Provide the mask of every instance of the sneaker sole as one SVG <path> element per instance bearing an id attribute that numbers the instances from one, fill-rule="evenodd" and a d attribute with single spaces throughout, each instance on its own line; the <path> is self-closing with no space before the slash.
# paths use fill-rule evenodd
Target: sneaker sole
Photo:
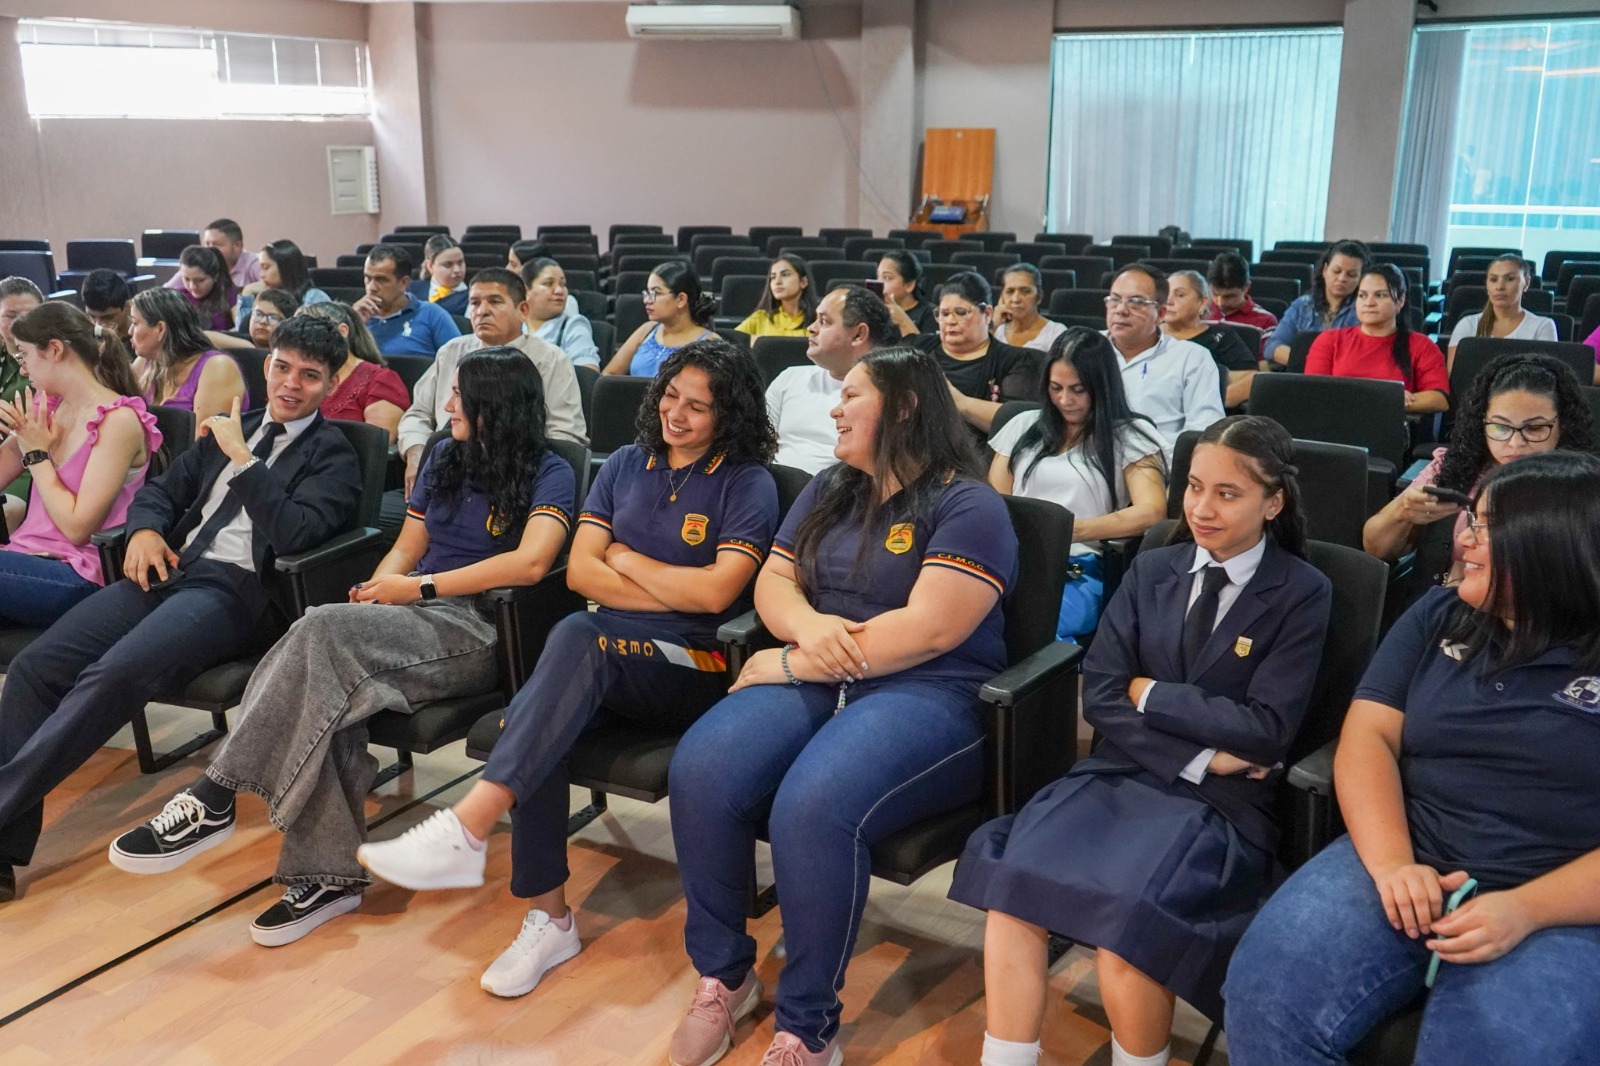
<path id="1" fill-rule="evenodd" d="M 398 875 L 380 868 L 382 864 L 374 865 L 366 844 L 357 848 L 356 861 L 370 872 L 387 882 L 412 891 L 422 891 L 480 887 L 485 883 L 481 868 L 475 875 L 459 875 L 429 879 L 421 879 Z"/>
<path id="2" fill-rule="evenodd" d="M 743 1002 L 732 1011 L 732 1025 L 736 1028 L 740 1021 L 752 1013 L 759 1004 L 764 990 L 762 983 L 757 979 L 754 983 L 751 991 Z M 697 1063 L 680 1063 L 669 1056 L 669 1066 L 711 1066 L 722 1058 L 732 1047 L 732 1039 L 731 1035 L 724 1038 L 722 1045 L 710 1056 Z"/>
<path id="3" fill-rule="evenodd" d="M 486 976 L 480 980 L 480 986 L 484 991 L 501 998 L 518 998 L 531 992 L 549 972 L 561 964 L 575 957 L 581 950 L 581 942 L 552 960 L 525 985 L 519 985 L 503 990 L 491 987 Z"/>
<path id="4" fill-rule="evenodd" d="M 330 920 L 359 908 L 362 898 L 359 893 L 336 901 L 294 922 L 269 928 L 263 928 L 251 923 L 250 930 L 251 938 L 259 945 L 265 947 L 276 947 L 295 942 Z"/>
<path id="5" fill-rule="evenodd" d="M 232 836 L 237 825 L 236 821 L 225 828 L 184 849 L 157 856 L 134 854 L 122 851 L 114 840 L 108 850 L 108 858 L 112 865 L 126 872 L 144 875 L 158 874 L 172 871 L 199 855 L 223 843 Z"/>

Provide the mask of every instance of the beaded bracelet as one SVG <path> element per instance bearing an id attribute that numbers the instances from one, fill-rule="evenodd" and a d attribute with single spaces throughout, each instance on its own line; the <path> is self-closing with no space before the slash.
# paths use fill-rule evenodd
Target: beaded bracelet
<path id="1" fill-rule="evenodd" d="M 788 658 L 789 651 L 799 646 L 791 643 L 784 645 L 780 653 L 780 660 L 783 672 L 788 681 L 791 685 L 798 686 L 803 683 L 800 679 L 796 678 L 789 667 Z"/>

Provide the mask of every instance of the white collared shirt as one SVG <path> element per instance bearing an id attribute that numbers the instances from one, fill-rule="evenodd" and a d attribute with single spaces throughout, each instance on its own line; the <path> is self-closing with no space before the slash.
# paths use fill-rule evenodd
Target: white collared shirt
<path id="1" fill-rule="evenodd" d="M 1236 601 L 1244 588 L 1254 576 L 1265 554 L 1267 539 L 1264 534 L 1255 546 L 1220 564 L 1228 574 L 1229 581 L 1219 589 L 1217 614 L 1213 626 L 1213 631 Z M 1194 560 L 1190 568 L 1192 579 L 1185 614 L 1193 607 L 1203 588 L 1204 569 L 1215 562 L 1209 550 L 1197 545 Z M 1178 776 L 1197 785 L 1205 776 L 1207 767 L 1217 748 L 1206 748 L 1199 752 Z M 1144 689 L 1136 708 L 1139 713 L 1144 713 L 1148 697 L 1157 682 L 1153 682 Z"/>
<path id="2" fill-rule="evenodd" d="M 831 413 L 839 404 L 843 382 L 818 365 L 789 367 L 775 377 L 765 393 L 769 416 L 778 436 L 778 451 L 774 462 L 815 474 L 837 461 L 833 451 L 838 439 L 837 429 Z"/>
<path id="3" fill-rule="evenodd" d="M 201 557 L 253 570 L 255 566 L 252 549 L 253 524 L 248 514 L 242 506 L 236 516 L 218 532 Z M 226 498 L 231 480 L 249 464 L 237 464 L 224 469 L 214 480 L 202 510 L 199 522 L 186 539 L 180 553 L 188 547 Z M 271 453 L 264 461 L 265 466 L 272 466 L 289 444 L 305 431 L 317 415 L 313 414 L 284 424 L 285 432 L 274 440 Z M 271 418 L 263 417 L 262 422 L 245 443 L 253 452 Z"/>
<path id="4" fill-rule="evenodd" d="M 1167 443 L 1167 459 L 1171 459 L 1171 448 L 1179 434 L 1190 429 L 1202 431 L 1225 416 L 1218 365 L 1206 349 L 1191 341 L 1177 339 L 1161 332 L 1154 345 L 1129 359 L 1119 354 L 1123 384 L 1129 407 L 1153 421 Z"/>

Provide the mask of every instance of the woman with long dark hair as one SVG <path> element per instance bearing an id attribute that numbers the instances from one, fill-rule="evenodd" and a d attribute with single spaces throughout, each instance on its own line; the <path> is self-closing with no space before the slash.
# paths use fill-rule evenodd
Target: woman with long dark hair
<path id="1" fill-rule="evenodd" d="M 1057 633 L 1062 639 L 1092 632 L 1099 616 L 1101 591 L 1100 540 L 1141 535 L 1166 515 L 1164 444 L 1151 421 L 1129 409 L 1122 386 L 1120 360 L 1109 340 L 1086 327 L 1070 327 L 1053 344 L 1039 381 L 1040 410 L 1018 413 L 988 442 L 995 453 L 988 481 L 1000 492 L 1056 502 L 1073 513 L 1073 543 L 1069 550 L 1080 574 L 1065 589 Z"/>
<path id="2" fill-rule="evenodd" d="M 1008 344 L 991 335 L 992 289 L 978 273 L 967 271 L 956 274 L 938 290 L 938 332 L 930 349 L 953 390 L 958 412 L 975 431 L 986 435 L 994 416 L 1003 402 L 1030 397 L 1043 356 L 1037 351 Z"/>
<path id="3" fill-rule="evenodd" d="M 200 245 L 189 245 L 180 252 L 178 276 L 182 284 L 180 288 L 169 290 L 181 294 L 197 312 L 205 328 L 221 331 L 230 330 L 234 324 L 233 306 L 237 296 L 227 264 L 220 252 L 212 248 Z"/>
<path id="4" fill-rule="evenodd" d="M 481 986 L 494 995 L 513 998 L 530 992 L 548 970 L 576 954 L 580 945 L 575 915 L 567 903 L 568 752 L 601 709 L 662 728 L 685 728 L 726 692 L 728 677 L 716 629 L 735 615 L 777 524 L 776 484 L 765 468 L 776 448 L 756 367 L 747 354 L 716 337 L 683 346 L 667 358 L 640 407 L 637 441 L 610 454 L 585 502 L 568 560 L 568 587 L 599 604 L 599 611 L 570 614 L 553 628 L 530 678 L 512 702 L 483 777 L 461 801 L 396 839 L 363 846 L 356 858 L 377 876 L 415 891 L 482 885 L 487 838 L 499 818 L 511 813 L 513 843 L 511 892 L 531 905 L 516 938 L 482 975 Z"/>
<path id="5" fill-rule="evenodd" d="M 1037 1061 L 1046 1000 L 1047 940 L 1051 931 L 1096 949 L 1096 967 L 1116 1065 L 1166 1063 L 1175 996 L 1183 998 L 1214 1020 L 1221 1015 L 1220 987 L 1231 950 L 1267 891 L 1276 838 L 1272 801 L 1280 767 L 1310 702 L 1331 608 L 1330 582 L 1303 558 L 1304 524 L 1288 432 L 1271 419 L 1234 415 L 1207 428 L 1193 453 L 1181 522 L 1170 546 L 1140 553 L 1102 620 L 1084 664 L 1084 717 L 1103 738 L 1092 754 L 1015 814 L 994 821 L 974 833 L 956 869 L 950 897 L 988 911 L 984 955 L 987 1013 L 983 1066 L 1030 1066 Z"/>
<path id="6" fill-rule="evenodd" d="M 564 268 L 554 258 L 540 257 L 523 264 L 520 275 L 526 286 L 528 310 L 524 320 L 528 332 L 560 349 L 575 365 L 599 368 L 600 355 L 590 320 L 579 311 L 577 302 L 570 292 Z"/>
<path id="7" fill-rule="evenodd" d="M 1534 278 L 1534 265 L 1518 254 L 1509 252 L 1495 257 L 1489 264 L 1485 276 L 1487 300 L 1482 312 L 1462 316 L 1453 329 L 1447 347 L 1447 366 L 1452 368 L 1457 346 L 1462 340 L 1471 337 L 1490 337 L 1553 342 L 1559 340 L 1554 320 L 1528 311 L 1522 307 L 1522 301 Z"/>
<path id="8" fill-rule="evenodd" d="M 1345 239 L 1330 244 L 1321 255 L 1315 267 L 1310 291 L 1292 301 L 1266 343 L 1265 350 L 1278 365 L 1288 365 L 1291 347 L 1296 337 L 1304 333 L 1318 333 L 1326 329 L 1347 327 L 1356 324 L 1354 301 L 1357 284 L 1370 257 L 1367 246 L 1359 241 Z"/>
<path id="9" fill-rule="evenodd" d="M 1459 587 L 1430 591 L 1390 629 L 1362 679 L 1341 731 L 1333 778 L 1348 833 L 1312 858 L 1277 891 L 1245 934 L 1228 970 L 1226 1023 L 1230 1060 L 1243 1066 L 1336 1064 L 1382 1020 L 1412 1003 L 1431 985 L 1417 1040 L 1417 1064 L 1592 1062 L 1600 1031 L 1592 996 L 1600 974 L 1600 731 L 1600 458 L 1558 450 L 1497 467 L 1485 478 L 1472 520 L 1459 535 L 1466 569 Z"/>
<path id="10" fill-rule="evenodd" d="M 0 622 L 43 629 L 106 582 L 99 555 L 89 538 L 101 528 L 123 524 L 134 493 L 143 486 L 150 459 L 163 438 L 138 391 L 126 351 L 113 330 L 100 330 L 80 311 L 63 302 L 50 301 L 22 315 L 12 326 L 18 357 L 32 385 L 13 401 L 0 399 L 0 428 L 11 435 L 0 446 L 0 485 L 12 481 L 25 467 L 32 475 L 27 515 L 0 551 Z"/>
<path id="11" fill-rule="evenodd" d="M 410 283 L 408 291 L 420 301 L 435 303 L 450 315 L 466 315 L 469 294 L 466 282 L 467 270 L 465 254 L 458 242 L 448 234 L 432 234 L 424 245 L 422 263 L 418 278 Z"/>
<path id="12" fill-rule="evenodd" d="M 1310 346 L 1304 373 L 1401 381 L 1405 389 L 1405 411 L 1410 414 L 1431 414 L 1449 409 L 1449 378 L 1442 353 L 1426 335 L 1410 331 L 1405 316 L 1407 285 L 1403 272 L 1389 264 L 1378 264 L 1362 272 L 1355 301 L 1357 325 L 1323 331 Z"/>
<path id="13" fill-rule="evenodd" d="M 882 294 L 896 325 L 904 336 L 913 337 L 919 334 L 935 334 L 939 330 L 935 304 L 923 299 L 921 263 L 909 250 L 893 249 L 885 252 L 878 265 L 875 276 L 882 287 Z"/>
<path id="14" fill-rule="evenodd" d="M 291 943 L 330 919 L 357 908 L 370 877 L 354 858 L 365 833 L 365 798 L 379 767 L 368 751 L 366 719 L 382 710 L 408 711 L 427 701 L 488 691 L 498 683 L 495 625 L 479 594 L 497 586 L 534 584 L 544 576 L 566 543 L 574 501 L 574 470 L 545 444 L 543 391 L 539 373 L 519 350 L 500 347 L 480 349 L 461 361 L 452 388 L 449 437 L 435 446 L 418 477 L 399 538 L 369 578 L 350 589 L 348 604 L 312 607 L 269 652 L 252 675 L 237 722 L 206 773 L 171 800 L 157 817 L 112 842 L 112 864 L 134 873 L 164 873 L 224 841 L 235 829 L 235 792 L 249 790 L 267 799 L 272 823 L 287 832 L 274 879 L 289 890 L 251 924 L 251 936 L 264 947 Z"/>
<path id="15" fill-rule="evenodd" d="M 242 324 L 249 322 L 257 295 L 266 289 L 279 289 L 292 295 L 296 301 L 295 307 L 313 305 L 331 300 L 326 292 L 312 285 L 305 256 L 293 241 L 282 239 L 266 244 L 260 251 L 260 279 L 245 286 L 239 298 L 238 320 Z M 295 313 L 292 308 L 287 314 Z"/>
<path id="16" fill-rule="evenodd" d="M 670 770 L 673 835 L 688 904 L 686 947 L 701 981 L 668 1056 L 677 1066 L 705 1066 L 727 1050 L 735 1023 L 760 1001 L 755 942 L 746 932 L 746 889 L 758 825 L 768 823 L 777 880 L 796 891 L 785 891 L 782 915 L 788 955 L 777 994 L 776 1033 L 765 1062 L 839 1064 L 840 988 L 866 902 L 872 844 L 908 824 L 970 802 L 981 788 L 984 733 L 978 713 L 977 688 L 1006 665 L 1001 599 L 1016 577 L 1017 545 L 1004 502 L 983 480 L 976 452 L 934 359 L 914 349 L 894 348 L 869 353 L 848 372 L 836 410 L 838 463 L 817 475 L 788 513 L 756 585 L 755 603 L 769 631 L 786 645 L 752 654 L 729 695 L 695 724 L 678 745 Z"/>
<path id="17" fill-rule="evenodd" d="M 753 338 L 761 336 L 806 336 L 808 328 L 815 319 L 818 299 L 812 291 L 806 260 L 791 252 L 776 257 L 769 266 L 768 282 L 756 309 L 734 328 Z"/>
<path id="18" fill-rule="evenodd" d="M 644 306 L 647 319 L 621 346 L 602 372 L 611 375 L 655 376 L 662 365 L 678 348 L 711 335 L 711 325 L 715 311 L 715 300 L 702 290 L 698 276 L 686 261 L 671 260 L 660 265 L 649 275 L 644 293 Z"/>
<path id="19" fill-rule="evenodd" d="M 169 406 L 194 412 L 197 440 L 208 418 L 230 412 L 236 397 L 247 410 L 251 401 L 240 370 L 233 360 L 213 347 L 191 302 L 176 290 L 154 287 L 133 296 L 130 334 L 134 351 L 133 371 L 147 403 Z"/>
<path id="20" fill-rule="evenodd" d="M 1448 447 L 1435 450 L 1432 460 L 1409 486 L 1364 523 L 1363 538 L 1365 551 L 1385 560 L 1395 560 L 1416 551 L 1409 588 L 1390 590 L 1402 597 L 1401 609 L 1433 585 L 1460 580 L 1461 534 L 1470 516 L 1458 505 L 1427 492 L 1429 485 L 1475 498 L 1484 477 L 1499 466 L 1554 449 L 1591 453 L 1595 450 L 1590 412 L 1580 384 L 1567 365 L 1548 355 L 1507 355 L 1494 360 L 1481 370 L 1462 399 Z"/>

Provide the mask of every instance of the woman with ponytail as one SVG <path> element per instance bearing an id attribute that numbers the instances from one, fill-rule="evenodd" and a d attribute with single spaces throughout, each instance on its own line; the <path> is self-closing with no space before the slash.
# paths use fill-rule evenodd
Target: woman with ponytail
<path id="1" fill-rule="evenodd" d="M 1095 947 L 1099 988 L 1112 1030 L 1112 1066 L 1158 1066 L 1167 1062 L 1175 996 L 1220 1021 L 1222 982 L 1233 947 L 1266 895 L 1277 835 L 1272 804 L 1279 770 L 1310 701 L 1332 606 L 1330 582 L 1303 559 L 1304 525 L 1289 434 L 1271 419 L 1234 415 L 1205 430 L 1193 453 L 1180 523 L 1167 547 L 1141 552 L 1105 613 L 1084 664 L 1083 713 L 1103 739 L 1095 751 L 1018 812 L 982 826 L 971 838 L 956 870 L 950 897 L 988 911 L 984 956 L 988 1014 L 982 1066 L 1035 1066 L 1046 1005 L 1048 932 Z"/>
<path id="2" fill-rule="evenodd" d="M 33 476 L 26 517 L 0 553 L 0 620 L 13 625 L 46 627 L 107 581 L 89 537 L 104 527 L 122 524 L 133 495 L 143 485 L 151 456 L 162 440 L 139 392 L 126 351 L 113 331 L 99 329 L 83 313 L 63 302 L 47 302 L 19 317 L 12 327 L 18 358 L 32 385 L 12 401 L 0 401 L 0 423 L 11 435 L 0 448 L 0 485 L 12 481 L 25 466 Z"/>
<path id="3" fill-rule="evenodd" d="M 698 276 L 686 261 L 672 260 L 659 265 L 649 276 L 644 294 L 644 306 L 647 319 L 622 345 L 602 372 L 609 375 L 655 376 L 664 361 L 680 347 L 710 335 L 716 307 L 714 299 L 702 290 Z"/>
<path id="4" fill-rule="evenodd" d="M 1430 339 L 1409 329 L 1404 314 L 1407 286 L 1403 272 L 1389 264 L 1377 264 L 1366 269 L 1360 278 L 1355 300 L 1357 325 L 1322 332 L 1313 343 L 1307 357 L 1305 373 L 1402 381 L 1405 388 L 1405 409 L 1408 414 L 1431 414 L 1449 409 L 1449 379 L 1443 355 Z"/>

